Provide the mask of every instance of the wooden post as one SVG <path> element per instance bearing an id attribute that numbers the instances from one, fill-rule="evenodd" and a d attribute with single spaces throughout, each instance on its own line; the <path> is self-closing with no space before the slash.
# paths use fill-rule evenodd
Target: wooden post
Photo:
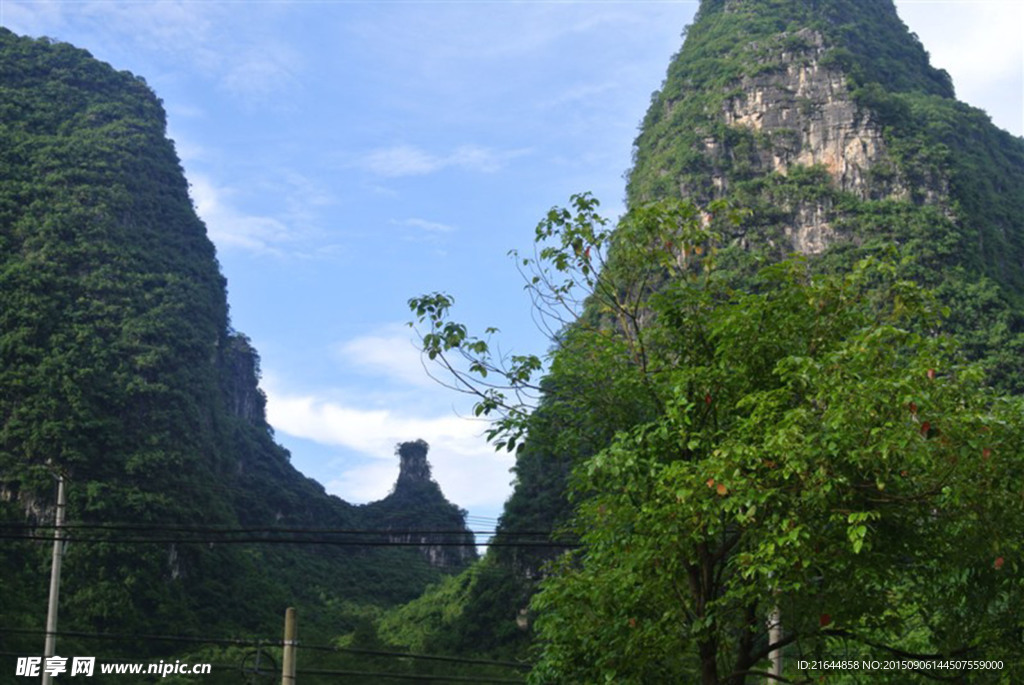
<path id="1" fill-rule="evenodd" d="M 58 475 L 58 484 L 57 504 L 55 517 L 54 540 L 51 571 L 44 652 L 44 659 L 55 655 L 55 650 L 61 565 L 63 550 L 63 526 L 65 510 L 65 484 L 63 475 Z M 53 676 L 44 671 L 42 677 L 42 685 L 50 685 Z"/>
<path id="2" fill-rule="evenodd" d="M 296 611 L 292 606 L 286 609 L 284 634 L 283 649 L 282 676 L 282 685 L 294 685 L 296 681 L 296 662 L 297 626 Z"/>

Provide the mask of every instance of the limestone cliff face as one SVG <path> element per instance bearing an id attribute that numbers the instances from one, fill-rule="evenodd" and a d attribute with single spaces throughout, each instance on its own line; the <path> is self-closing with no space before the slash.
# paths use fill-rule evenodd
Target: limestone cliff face
<path id="1" fill-rule="evenodd" d="M 848 73 L 828 64 L 828 51 L 822 34 L 806 28 L 781 37 L 790 47 L 773 55 L 774 63 L 762 59 L 762 67 L 772 65 L 764 74 L 743 77 L 739 84 L 740 93 L 728 99 L 722 110 L 726 125 L 745 128 L 759 133 L 762 146 L 757 151 L 760 172 L 786 175 L 795 166 L 824 168 L 830 176 L 835 189 L 852 194 L 861 200 L 910 199 L 912 185 L 889 153 L 881 125 L 875 113 L 855 102 Z M 831 202 L 820 198 L 814 201 L 797 202 L 788 207 L 792 219 L 783 229 L 794 252 L 816 255 L 843 238 L 833 225 L 834 209 Z M 935 173 L 917 183 L 914 193 L 922 203 L 939 205 L 949 212 L 949 181 L 945 174 Z M 720 177 L 715 184 L 724 189 L 727 181 Z"/>
<path id="2" fill-rule="evenodd" d="M 253 426 L 263 428 L 267 427 L 265 411 L 266 405 L 266 396 L 259 387 L 260 367 L 260 357 L 248 338 L 239 332 L 228 336 L 221 352 L 220 365 L 221 382 L 228 409 L 234 416 Z"/>
<path id="3" fill-rule="evenodd" d="M 855 27 L 860 15 L 845 7 L 844 0 L 827 0 L 814 12 L 796 0 L 760 4 L 742 0 L 705 0 L 682 51 L 676 56 L 662 90 L 655 94 L 637 142 L 629 192 L 632 204 L 677 194 L 703 204 L 719 198 L 742 198 L 741 204 L 771 204 L 770 231 L 746 231 L 735 237 L 740 243 L 762 242 L 783 252 L 820 253 L 838 241 L 858 238 L 844 233 L 836 202 L 837 194 L 863 200 L 906 200 L 948 208 L 949 179 L 937 171 L 910 179 L 891 152 L 881 117 L 858 96 L 858 68 L 871 58 L 855 55 L 839 40 L 836 25 Z M 758 184 L 786 185 L 780 179 L 805 170 L 827 173 L 832 193 L 766 193 L 751 187 Z M 871 1 L 882 14 L 889 13 L 885 27 L 905 34 L 913 56 L 923 55 L 922 83 L 943 80 L 927 64 L 927 56 L 898 19 L 890 2 Z"/>
<path id="4" fill-rule="evenodd" d="M 747 128 L 760 134 L 761 145 L 756 152 L 758 169 L 763 173 L 787 174 L 796 165 L 807 167 L 820 166 L 826 169 L 836 188 L 865 199 L 904 194 L 898 182 L 877 182 L 870 174 L 877 165 L 889 165 L 881 127 L 855 104 L 847 85 L 848 77 L 841 71 L 822 64 L 826 49 L 822 35 L 809 29 L 802 29 L 791 36 L 789 49 L 773 55 L 773 64 L 762 59 L 762 65 L 773 67 L 760 75 L 743 77 L 739 84 L 740 93 L 725 102 L 722 114 L 727 126 Z M 789 207 L 790 219 L 782 228 L 790 250 L 806 254 L 820 253 L 840 238 L 833 224 L 832 203 L 819 199 L 794 202 Z M 727 179 L 718 177 L 716 186 L 725 190 Z"/>
<path id="5" fill-rule="evenodd" d="M 742 78 L 739 85 L 740 94 L 727 100 L 723 113 L 725 122 L 732 126 L 743 126 L 766 134 L 770 143 L 763 152 L 765 169 L 785 174 L 793 164 L 808 166 L 824 165 L 838 187 L 866 198 L 869 193 L 868 170 L 885 158 L 885 145 L 880 128 L 853 103 L 844 72 L 820 64 L 825 50 L 822 36 L 808 28 L 793 34 L 805 49 L 779 52 L 776 59 L 776 68 L 763 75 Z"/>

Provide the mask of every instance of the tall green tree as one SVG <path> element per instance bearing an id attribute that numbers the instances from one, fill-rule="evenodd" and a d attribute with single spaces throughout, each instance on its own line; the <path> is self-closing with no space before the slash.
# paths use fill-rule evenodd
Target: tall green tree
<path id="1" fill-rule="evenodd" d="M 554 209 L 537 230 L 541 246 L 528 282 L 541 305 L 582 314 L 559 334 L 537 417 L 560 411 L 578 419 L 565 425 L 578 441 L 599 434 L 612 436 L 576 459 L 570 480 L 574 529 L 583 546 L 558 560 L 533 603 L 541 643 L 535 682 L 660 682 L 743 683 L 768 670 L 771 652 L 786 651 L 785 679 L 800 681 L 819 674 L 797 672 L 797 658 L 826 657 L 839 647 L 857 657 L 1003 659 L 1004 668 L 977 677 L 1010 683 L 1024 627 L 1024 591 L 1018 573 L 1024 527 L 1024 412 L 1019 401 L 995 396 L 950 340 L 939 334 L 942 311 L 931 294 L 899 276 L 898 264 L 866 259 L 844 274 L 816 277 L 802 259 L 766 268 L 746 291 L 733 289 L 710 227 L 720 223 L 724 207 L 705 213 L 681 201 L 634 208 L 611 232 L 590 196 L 576 196 L 571 210 Z M 487 339 L 475 338 L 447 317 L 450 300 L 437 294 L 410 302 L 428 328 L 423 341 L 428 356 L 447 360 L 460 351 L 469 357 L 467 367 L 449 363 L 463 387 L 480 395 L 479 413 L 500 412 L 492 435 L 499 444 L 515 444 L 535 422 L 514 399 L 528 386 L 537 358 L 493 359 Z M 771 643 L 766 620 L 780 615 L 782 629 Z M 955 671 L 923 669 L 922 678 L 956 676 Z M 911 676 L 907 670 L 888 674 L 901 683 Z"/>

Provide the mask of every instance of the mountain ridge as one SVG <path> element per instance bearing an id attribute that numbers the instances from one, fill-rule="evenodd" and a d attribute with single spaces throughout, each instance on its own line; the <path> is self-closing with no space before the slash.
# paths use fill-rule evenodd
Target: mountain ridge
<path id="1" fill-rule="evenodd" d="M 449 503 L 435 484 L 401 504 L 391 498 L 357 507 L 334 496 L 291 466 L 289 452 L 274 441 L 259 384 L 259 357 L 248 338 L 230 328 L 225 282 L 167 131 L 163 106 L 144 80 L 93 59 L 88 52 L 60 42 L 22 38 L 0 28 L 0 388 L 0 506 L 4 520 L 31 537 L 33 525 L 45 525 L 52 514 L 55 472 L 68 478 L 68 520 L 75 523 L 194 528 L 202 533 L 177 536 L 167 543 L 120 544 L 116 534 L 68 545 L 61 596 L 69 629 L 148 634 L 191 632 L 203 623 L 231 630 L 274 630 L 289 603 L 306 608 L 310 631 L 353 625 L 343 602 L 391 603 L 410 599 L 451 569 L 476 557 L 463 512 Z M 464 530 L 465 547 L 436 548 L 217 544 L 210 537 L 219 529 L 262 527 L 383 529 L 411 502 L 420 508 L 420 529 Z M 5 625 L 31 626 L 29 605 L 46 603 L 27 568 L 48 566 L 46 544 L 16 540 L 0 551 L 4 580 L 24 590 L 25 603 L 4 607 Z"/>

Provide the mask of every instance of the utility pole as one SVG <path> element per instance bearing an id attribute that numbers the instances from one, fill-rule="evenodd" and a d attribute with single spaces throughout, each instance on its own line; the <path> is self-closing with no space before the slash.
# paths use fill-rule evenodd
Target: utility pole
<path id="1" fill-rule="evenodd" d="M 61 473 L 58 477 L 58 485 L 57 504 L 55 517 L 54 542 L 50 582 L 44 653 L 44 659 L 55 655 L 55 650 L 59 592 L 60 576 L 64 537 L 63 528 L 65 509 L 65 484 L 64 477 Z M 52 676 L 44 670 L 42 677 L 42 685 L 50 685 L 52 681 Z"/>
<path id="2" fill-rule="evenodd" d="M 296 682 L 296 665 L 297 625 L 296 610 L 292 607 L 286 608 L 283 648 L 282 673 L 282 685 L 294 685 Z"/>
<path id="3" fill-rule="evenodd" d="M 770 645 L 778 644 L 783 639 L 783 632 L 781 622 L 781 613 L 778 607 L 774 607 L 769 616 L 768 623 L 769 636 L 768 640 Z M 783 672 L 783 659 L 781 649 L 777 648 L 771 651 L 769 655 L 770 664 L 769 674 L 776 677 L 768 677 L 765 682 L 769 685 L 780 682 Z"/>

